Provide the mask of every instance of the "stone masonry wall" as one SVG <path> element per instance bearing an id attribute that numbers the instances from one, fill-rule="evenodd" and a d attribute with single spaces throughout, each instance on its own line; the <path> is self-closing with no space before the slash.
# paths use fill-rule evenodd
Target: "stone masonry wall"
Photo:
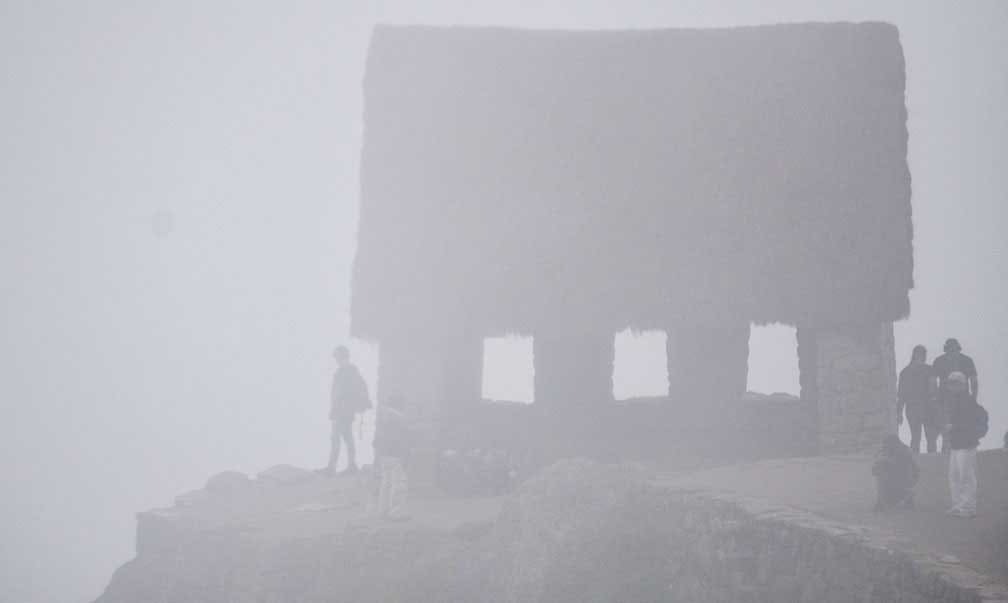
<path id="1" fill-rule="evenodd" d="M 885 324 L 834 330 L 816 330 L 815 335 L 816 372 L 817 390 L 816 395 L 820 453 L 825 454 L 854 452 L 876 448 L 884 435 L 895 432 L 896 383 L 893 326 L 890 322 Z"/>

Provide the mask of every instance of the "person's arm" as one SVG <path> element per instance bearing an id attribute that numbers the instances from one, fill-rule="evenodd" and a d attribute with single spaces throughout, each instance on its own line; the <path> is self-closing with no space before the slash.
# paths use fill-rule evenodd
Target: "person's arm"
<path id="1" fill-rule="evenodd" d="M 334 419 L 337 413 L 339 392 L 338 389 L 338 376 L 334 373 L 331 383 L 330 392 L 330 419 Z"/>
<path id="2" fill-rule="evenodd" d="M 976 367 L 972 358 L 966 357 L 966 366 L 964 367 L 964 371 L 967 377 L 968 388 L 974 399 L 978 400 L 978 380 Z"/>
<path id="3" fill-rule="evenodd" d="M 897 403 L 896 407 L 897 421 L 897 426 L 902 425 L 905 405 L 904 394 L 905 383 L 904 382 L 904 374 L 901 372 L 899 376 L 897 390 Z"/>

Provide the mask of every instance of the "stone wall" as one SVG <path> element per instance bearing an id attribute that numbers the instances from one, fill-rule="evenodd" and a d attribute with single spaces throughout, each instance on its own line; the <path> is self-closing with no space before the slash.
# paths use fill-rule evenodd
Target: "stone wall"
<path id="1" fill-rule="evenodd" d="M 792 396 L 747 394 L 728 403 L 709 404 L 691 399 L 658 397 L 642 398 L 585 405 L 573 411 L 561 410 L 535 404 L 487 401 L 470 405 L 444 420 L 440 444 L 449 449 L 501 449 L 517 455 L 536 469 L 563 458 L 584 457 L 605 461 L 662 460 L 688 469 L 715 463 L 812 455 L 815 447 L 814 416 L 804 402 Z"/>
<path id="2" fill-rule="evenodd" d="M 671 442 L 692 440 L 704 446 L 717 440 L 716 451 L 742 443 L 739 433 L 758 433 L 769 419 L 735 404 L 744 395 L 747 377 L 749 325 L 716 328 L 684 327 L 669 329 L 667 340 L 669 395 L 661 404 L 668 416 L 660 416 L 644 405 L 612 401 L 613 335 L 607 334 L 536 336 L 533 341 L 536 411 L 514 411 L 535 418 L 532 432 L 545 423 L 554 439 L 573 441 L 595 438 L 594 446 L 612 448 L 607 458 L 633 458 L 654 429 L 666 429 L 659 438 Z M 798 349 L 802 408 L 795 407 L 785 423 L 779 413 L 773 413 L 777 438 L 772 447 L 782 456 L 860 452 L 877 447 L 883 436 L 895 430 L 896 372 L 892 323 L 827 328 L 798 326 Z M 408 401 L 429 418 L 470 414 L 480 397 L 482 377 L 482 340 L 470 334 L 429 339 L 403 338 L 382 342 L 379 366 L 378 397 L 408 392 Z M 645 416 L 641 431 L 628 433 L 624 427 Z M 593 455 L 592 450 L 574 446 L 565 454 Z M 749 446 L 755 459 L 768 456 L 760 446 Z M 609 446 L 625 440 L 626 447 Z"/>
<path id="3" fill-rule="evenodd" d="M 815 397 L 818 417 L 819 451 L 823 454 L 863 451 L 877 447 L 883 436 L 896 430 L 895 406 L 896 402 L 896 380 L 893 327 L 891 323 L 831 330 L 817 329 L 814 333 L 815 345 L 810 347 L 815 356 Z M 803 382 L 803 396 L 807 393 Z"/>

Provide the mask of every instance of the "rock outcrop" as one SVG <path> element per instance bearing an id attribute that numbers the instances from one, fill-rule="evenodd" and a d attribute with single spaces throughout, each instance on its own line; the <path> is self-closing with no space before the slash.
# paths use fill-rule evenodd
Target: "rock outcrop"
<path id="1" fill-rule="evenodd" d="M 259 489 L 282 503 L 249 505 L 255 512 L 210 515 L 189 507 L 140 515 L 138 557 L 119 570 L 97 603 L 153 602 L 192 603 L 455 602 L 517 603 L 790 601 L 823 603 L 847 601 L 964 602 L 993 601 L 1001 596 L 965 568 L 955 574 L 940 571 L 857 530 L 793 510 L 711 493 L 659 485 L 642 468 L 568 459 L 545 469 L 505 500 L 487 500 L 500 512 L 471 513 L 478 500 L 418 501 L 413 521 L 389 524 L 368 519 L 356 503 L 341 510 L 322 504 L 292 506 L 298 496 L 286 496 L 279 485 Z M 347 480 L 323 480 L 287 486 L 312 497 L 328 493 L 329 500 L 355 500 L 336 491 L 360 487 Z"/>

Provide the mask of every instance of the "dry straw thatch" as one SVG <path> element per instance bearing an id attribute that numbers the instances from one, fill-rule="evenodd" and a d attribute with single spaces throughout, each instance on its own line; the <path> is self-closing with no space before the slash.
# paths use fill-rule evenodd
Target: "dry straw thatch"
<path id="1" fill-rule="evenodd" d="M 891 320 L 907 315 L 912 275 L 911 222 L 903 56 L 896 27 L 880 23 L 779 25 L 730 29 L 579 32 L 479 28 L 379 27 L 374 32 L 367 62 L 359 235 L 352 287 L 353 333 L 378 339 L 404 332 L 462 331 L 483 334 L 608 332 L 744 321 L 835 325 Z"/>

